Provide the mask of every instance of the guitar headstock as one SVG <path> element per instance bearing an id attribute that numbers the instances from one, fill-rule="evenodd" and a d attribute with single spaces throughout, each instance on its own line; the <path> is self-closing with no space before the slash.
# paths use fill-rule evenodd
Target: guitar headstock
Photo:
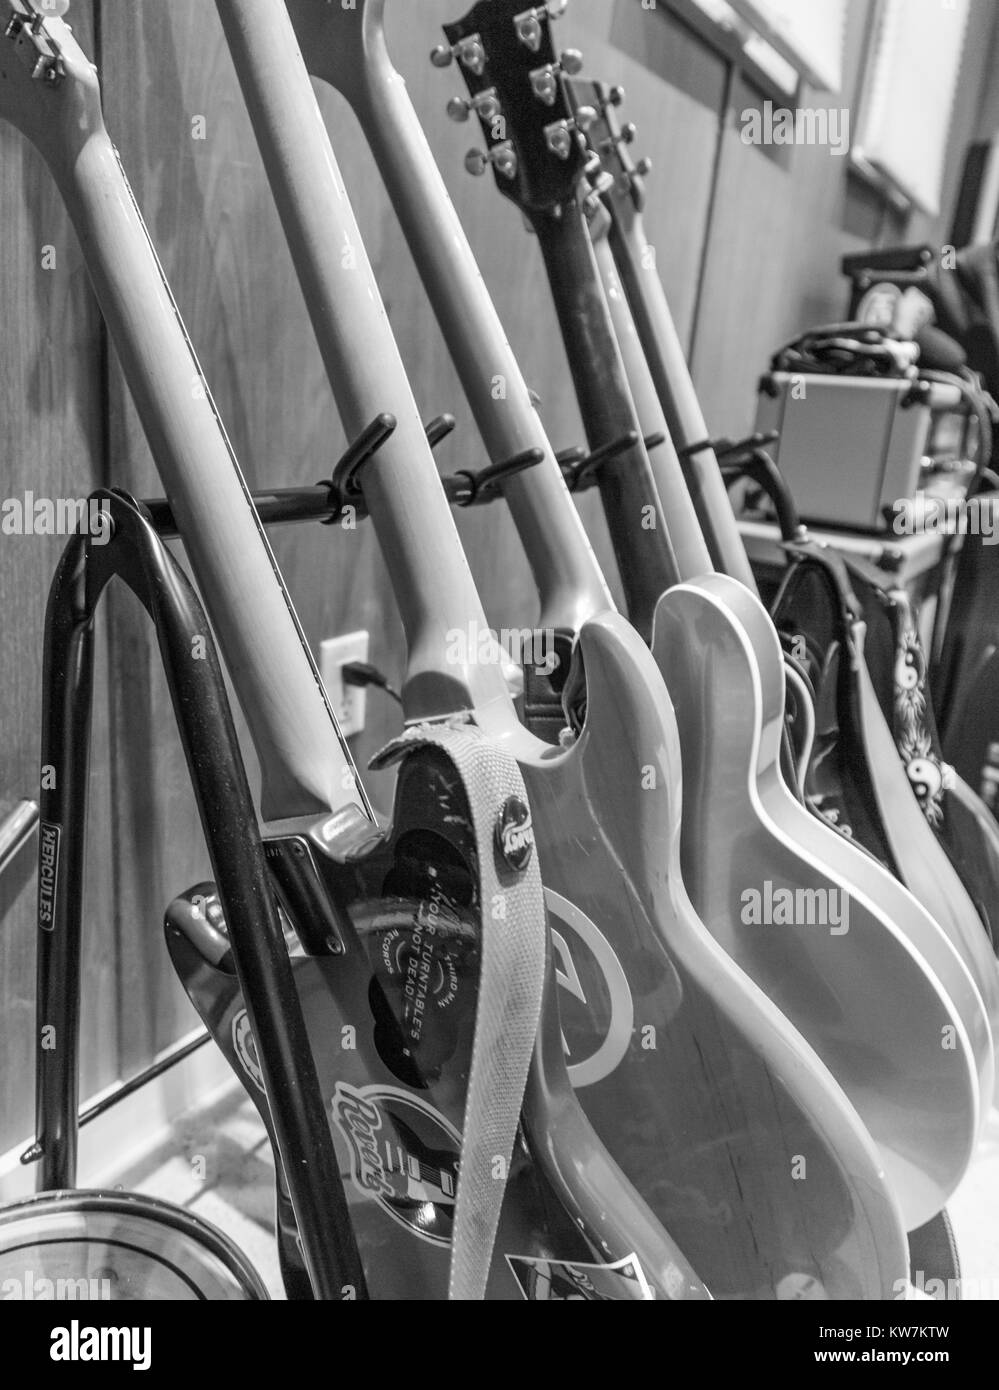
<path id="1" fill-rule="evenodd" d="M 631 157 L 630 147 L 637 133 L 635 124 L 621 122 L 618 111 L 624 100 L 624 90 L 619 86 L 611 86 L 598 81 L 567 80 L 566 87 L 570 103 L 574 108 L 584 107 L 596 114 L 587 124 L 586 138 L 589 149 L 599 158 L 602 171 L 613 179 L 612 198 L 630 201 L 637 210 L 642 210 L 646 197 L 644 181 L 651 168 L 651 162 L 647 157 L 636 161 Z"/>
<path id="2" fill-rule="evenodd" d="M 1 0 L 0 15 L 0 118 L 11 122 L 38 147 L 50 162 L 72 158 L 89 134 L 101 122 L 99 88 L 94 66 L 87 60 L 63 18 L 70 0 Z"/>
<path id="3" fill-rule="evenodd" d="M 430 61 L 443 68 L 455 61 L 465 80 L 470 98 L 455 97 L 448 103 L 448 114 L 459 122 L 477 114 L 487 145 L 487 151 L 472 150 L 464 161 L 469 172 L 480 175 L 491 164 L 499 190 L 527 213 L 553 210 L 572 197 L 584 173 L 589 158 L 582 135 L 590 112 L 571 109 L 562 78 L 580 70 L 582 56 L 571 48 L 559 55 L 552 40 L 551 21 L 563 12 L 568 0 L 549 0 L 548 4 L 525 6 L 524 0 L 478 0 L 462 19 L 443 26 L 447 44 L 434 49 Z"/>

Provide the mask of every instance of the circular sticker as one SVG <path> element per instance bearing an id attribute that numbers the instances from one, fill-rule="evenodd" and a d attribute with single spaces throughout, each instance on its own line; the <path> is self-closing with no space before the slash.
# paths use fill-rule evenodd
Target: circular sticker
<path id="1" fill-rule="evenodd" d="M 518 797 L 511 795 L 504 804 L 497 819 L 495 835 L 497 850 L 507 865 L 519 873 L 529 865 L 535 842 L 530 808 Z"/>

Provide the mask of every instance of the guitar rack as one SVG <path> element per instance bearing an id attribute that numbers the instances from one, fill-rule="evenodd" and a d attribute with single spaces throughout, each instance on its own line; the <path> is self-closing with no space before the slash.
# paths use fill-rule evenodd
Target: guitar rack
<path id="1" fill-rule="evenodd" d="M 87 500 L 109 516 L 111 536 L 99 544 L 81 532 L 70 538 L 50 588 L 44 632 L 42 766 L 46 771 L 37 806 L 25 801 L 3 824 L 6 864 L 38 827 L 38 956 L 37 961 L 36 1138 L 20 1157 L 24 1165 L 39 1163 L 39 1190 L 67 1190 L 75 1186 L 79 1129 L 208 1041 L 207 1032 L 175 1048 L 84 1111 L 79 1110 L 80 972 L 94 658 L 93 625 L 99 602 L 113 578 L 133 590 L 153 624 L 225 920 L 229 924 L 233 958 L 264 1073 L 267 1096 L 315 1298 L 335 1300 L 349 1284 L 364 1298 L 365 1282 L 252 801 L 217 653 L 203 607 L 184 571 L 162 543 L 181 536 L 168 499 L 137 500 L 121 489 L 100 489 Z M 368 516 L 360 474 L 397 427 L 394 415 L 377 415 L 347 447 L 327 480 L 310 487 L 259 491 L 251 496 L 262 526 L 315 520 L 327 525 Z M 503 481 L 543 461 L 543 450 L 534 447 L 480 470 L 461 470 L 440 480 L 453 506 L 482 506 L 499 499 Z M 573 447 L 556 456 L 571 492 L 592 487 L 599 469 L 633 446 L 639 436 L 634 432 L 592 451 Z M 452 415 L 440 415 L 425 427 L 432 448 L 456 427 Z M 205 660 L 190 660 L 194 638 L 204 639 Z M 41 1030 L 52 1028 L 59 1044 L 51 1049 L 42 1045 Z M 663 440 L 655 435 L 644 442 L 651 448 Z"/>
<path id="2" fill-rule="evenodd" d="M 164 546 L 160 534 L 176 534 L 166 503 L 143 505 L 121 490 L 101 490 L 90 497 L 110 519 L 111 535 L 102 544 L 79 532 L 69 540 L 51 587 L 45 622 L 39 838 L 36 1085 L 36 1140 L 20 1161 L 39 1162 L 41 1190 L 72 1189 L 76 1178 L 78 1131 L 80 980 L 87 799 L 94 666 L 93 629 L 97 607 L 112 578 L 120 580 L 139 598 L 154 627 L 219 895 L 229 928 L 232 955 L 256 1043 L 279 1150 L 315 1299 L 339 1300 L 348 1284 L 365 1298 L 365 1282 L 331 1135 L 220 665 L 205 612 L 188 578 Z M 100 1108 L 135 1089 L 191 1049 L 189 1045 L 121 1087 Z M 285 495 L 273 505 L 280 519 L 299 519 Z M 191 660 L 193 639 L 203 644 L 204 659 Z M 45 1047 L 46 1034 L 59 1045 Z"/>

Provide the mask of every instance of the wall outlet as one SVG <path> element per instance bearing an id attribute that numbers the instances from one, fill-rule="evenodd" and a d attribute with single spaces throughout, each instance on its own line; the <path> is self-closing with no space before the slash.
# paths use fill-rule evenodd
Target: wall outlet
<path id="1" fill-rule="evenodd" d="M 346 684 L 342 678 L 342 668 L 345 663 L 356 661 L 364 662 L 368 661 L 369 633 L 363 630 L 324 640 L 320 646 L 320 674 L 330 702 L 343 735 L 349 737 L 363 732 L 365 723 L 367 690 Z"/>

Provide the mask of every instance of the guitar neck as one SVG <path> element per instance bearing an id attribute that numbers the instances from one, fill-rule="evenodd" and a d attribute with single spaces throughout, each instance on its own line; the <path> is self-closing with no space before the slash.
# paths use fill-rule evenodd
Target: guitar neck
<path id="1" fill-rule="evenodd" d="M 649 447 L 648 455 L 681 576 L 685 579 L 698 577 L 711 571 L 713 566 L 662 406 L 652 378 L 626 295 L 620 281 L 608 237 L 602 234 L 594 237 L 594 251 L 641 431 L 645 438 L 656 435 L 664 435 L 662 443 Z"/>
<path id="2" fill-rule="evenodd" d="M 77 72 L 92 71 L 67 28 L 49 20 L 63 47 L 70 75 L 62 80 L 67 103 L 57 119 L 41 125 L 26 117 L 22 127 L 48 162 L 72 219 L 106 321 L 253 738 L 262 771 L 261 811 L 266 820 L 313 814 L 359 802 L 370 815 L 349 752 L 341 738 L 292 605 L 152 244 L 104 125 L 96 86 L 82 94 L 71 85 Z"/>
<path id="3" fill-rule="evenodd" d="M 611 217 L 610 244 L 675 447 L 681 450 L 710 437 L 657 269 L 649 261 L 642 213 L 636 208 L 624 214 L 613 198 L 607 204 Z M 716 567 L 756 591 L 756 585 L 714 451 L 702 449 L 683 466 L 696 512 Z"/>
<path id="4" fill-rule="evenodd" d="M 272 0 L 216 0 L 218 10 L 331 385 L 346 430 L 353 435 L 377 414 L 390 411 L 399 422 L 393 435 L 364 467 L 362 482 L 365 502 L 375 525 L 407 637 L 407 674 L 403 694 L 408 719 L 433 718 L 510 701 L 499 662 L 478 660 L 468 635 L 488 628 L 410 388 L 287 11 Z"/>
<path id="5" fill-rule="evenodd" d="M 347 92 L 367 139 L 443 333 L 491 460 L 496 464 L 534 447 L 545 455 L 542 463 L 506 481 L 503 490 L 540 594 L 539 626 L 577 631 L 590 615 L 613 608 L 613 601 L 569 493 L 545 431 L 401 76 L 391 65 L 379 19 L 369 3 L 372 27 L 360 79 L 356 70 Z M 290 7 L 310 72 L 334 86 L 343 85 L 335 28 L 358 20 L 338 10 L 294 4 Z M 503 381 L 505 394 L 497 400 L 495 382 Z M 313 26 L 325 26 L 325 36 Z"/>
<path id="6" fill-rule="evenodd" d="M 539 212 L 531 218 L 541 248 L 588 442 L 592 450 L 639 429 L 635 409 L 599 275 L 582 207 L 576 200 L 564 205 L 559 216 Z M 680 576 L 660 507 L 647 453 L 641 440 L 598 471 L 598 484 L 632 623 L 646 638 L 650 635 L 654 608 L 660 597 Z"/>

